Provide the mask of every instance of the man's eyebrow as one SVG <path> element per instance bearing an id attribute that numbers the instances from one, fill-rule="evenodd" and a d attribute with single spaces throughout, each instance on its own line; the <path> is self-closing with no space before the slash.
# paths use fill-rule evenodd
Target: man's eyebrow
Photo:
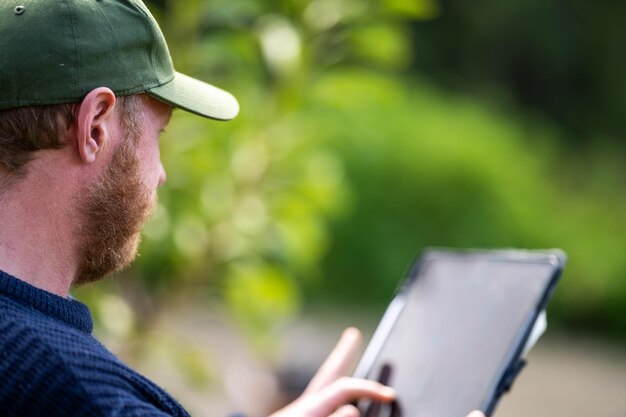
<path id="1" fill-rule="evenodd" d="M 176 110 L 175 108 L 171 107 L 170 106 L 170 110 L 168 115 L 166 119 L 165 120 L 165 125 L 169 124 L 169 123 L 171 120 L 174 110 Z"/>

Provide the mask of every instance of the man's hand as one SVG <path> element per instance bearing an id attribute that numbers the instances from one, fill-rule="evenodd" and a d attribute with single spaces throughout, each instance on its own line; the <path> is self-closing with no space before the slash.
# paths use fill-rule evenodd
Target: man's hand
<path id="1" fill-rule="evenodd" d="M 354 358 L 355 352 L 361 340 L 361 333 L 356 328 L 349 328 L 344 331 L 337 345 L 315 375 L 303 394 L 293 402 L 269 417 L 359 417 L 359 410 L 349 403 L 360 398 L 369 398 L 376 401 L 389 402 L 395 400 L 395 391 L 375 381 L 346 377 Z M 467 417 L 485 417 L 482 413 L 475 411 Z"/>
<path id="2" fill-rule="evenodd" d="M 356 350 L 360 343 L 361 335 L 356 328 L 348 328 L 343 333 L 338 343 L 311 381 L 302 395 L 293 402 L 269 417 L 359 417 L 359 410 L 349 403 L 357 399 L 365 397 L 382 402 L 391 402 L 395 397 L 395 391 L 375 381 L 346 377 L 345 374 L 350 370 Z"/>

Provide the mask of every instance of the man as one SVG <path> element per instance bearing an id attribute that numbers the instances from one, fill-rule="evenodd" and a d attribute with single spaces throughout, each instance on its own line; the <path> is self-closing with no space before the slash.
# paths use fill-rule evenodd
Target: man
<path id="1" fill-rule="evenodd" d="M 175 72 L 161 31 L 141 0 L 28 0 L 17 5 L 3 0 L 0 9 L 0 217 L 0 416 L 188 416 L 185 410 L 163 390 L 125 365 L 92 337 L 92 320 L 88 308 L 69 296 L 69 287 L 95 281 L 128 265 L 136 255 L 140 231 L 154 204 L 157 187 L 165 181 L 165 173 L 160 160 L 158 138 L 171 116 L 173 106 L 213 119 L 230 120 L 238 114 L 238 102 L 225 91 Z M 348 403 L 362 397 L 388 402 L 394 399 L 394 391 L 376 382 L 344 377 L 360 336 L 357 331 L 349 328 L 300 399 L 274 414 L 278 417 L 357 416 L 359 411 Z"/>

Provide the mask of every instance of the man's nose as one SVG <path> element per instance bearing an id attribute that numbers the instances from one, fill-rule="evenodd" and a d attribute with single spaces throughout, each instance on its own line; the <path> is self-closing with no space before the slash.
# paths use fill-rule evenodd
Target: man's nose
<path id="1" fill-rule="evenodd" d="M 159 176 L 159 181 L 158 186 L 160 186 L 164 184 L 166 180 L 166 172 L 162 163 L 159 164 L 160 169 Z"/>

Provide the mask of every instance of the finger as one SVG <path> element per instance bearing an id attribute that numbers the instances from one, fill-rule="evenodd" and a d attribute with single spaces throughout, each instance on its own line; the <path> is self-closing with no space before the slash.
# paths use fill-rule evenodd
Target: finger
<path id="1" fill-rule="evenodd" d="M 358 409 L 353 405 L 344 405 L 331 414 L 329 417 L 360 417 L 360 413 Z"/>
<path id="2" fill-rule="evenodd" d="M 361 340 L 361 332 L 357 329 L 352 327 L 344 330 L 338 343 L 312 379 L 305 391 L 305 395 L 319 391 L 347 373 L 352 364 L 355 352 L 359 345 Z"/>
<path id="3" fill-rule="evenodd" d="M 472 411 L 467 417 L 485 417 L 485 416 L 481 411 L 475 410 L 476 411 Z"/>
<path id="4" fill-rule="evenodd" d="M 326 415 L 340 406 L 355 400 L 366 397 L 376 401 L 387 402 L 394 400 L 396 395 L 393 389 L 375 381 L 353 378 L 343 377 L 320 391 L 317 395 L 316 402 L 321 415 Z"/>

